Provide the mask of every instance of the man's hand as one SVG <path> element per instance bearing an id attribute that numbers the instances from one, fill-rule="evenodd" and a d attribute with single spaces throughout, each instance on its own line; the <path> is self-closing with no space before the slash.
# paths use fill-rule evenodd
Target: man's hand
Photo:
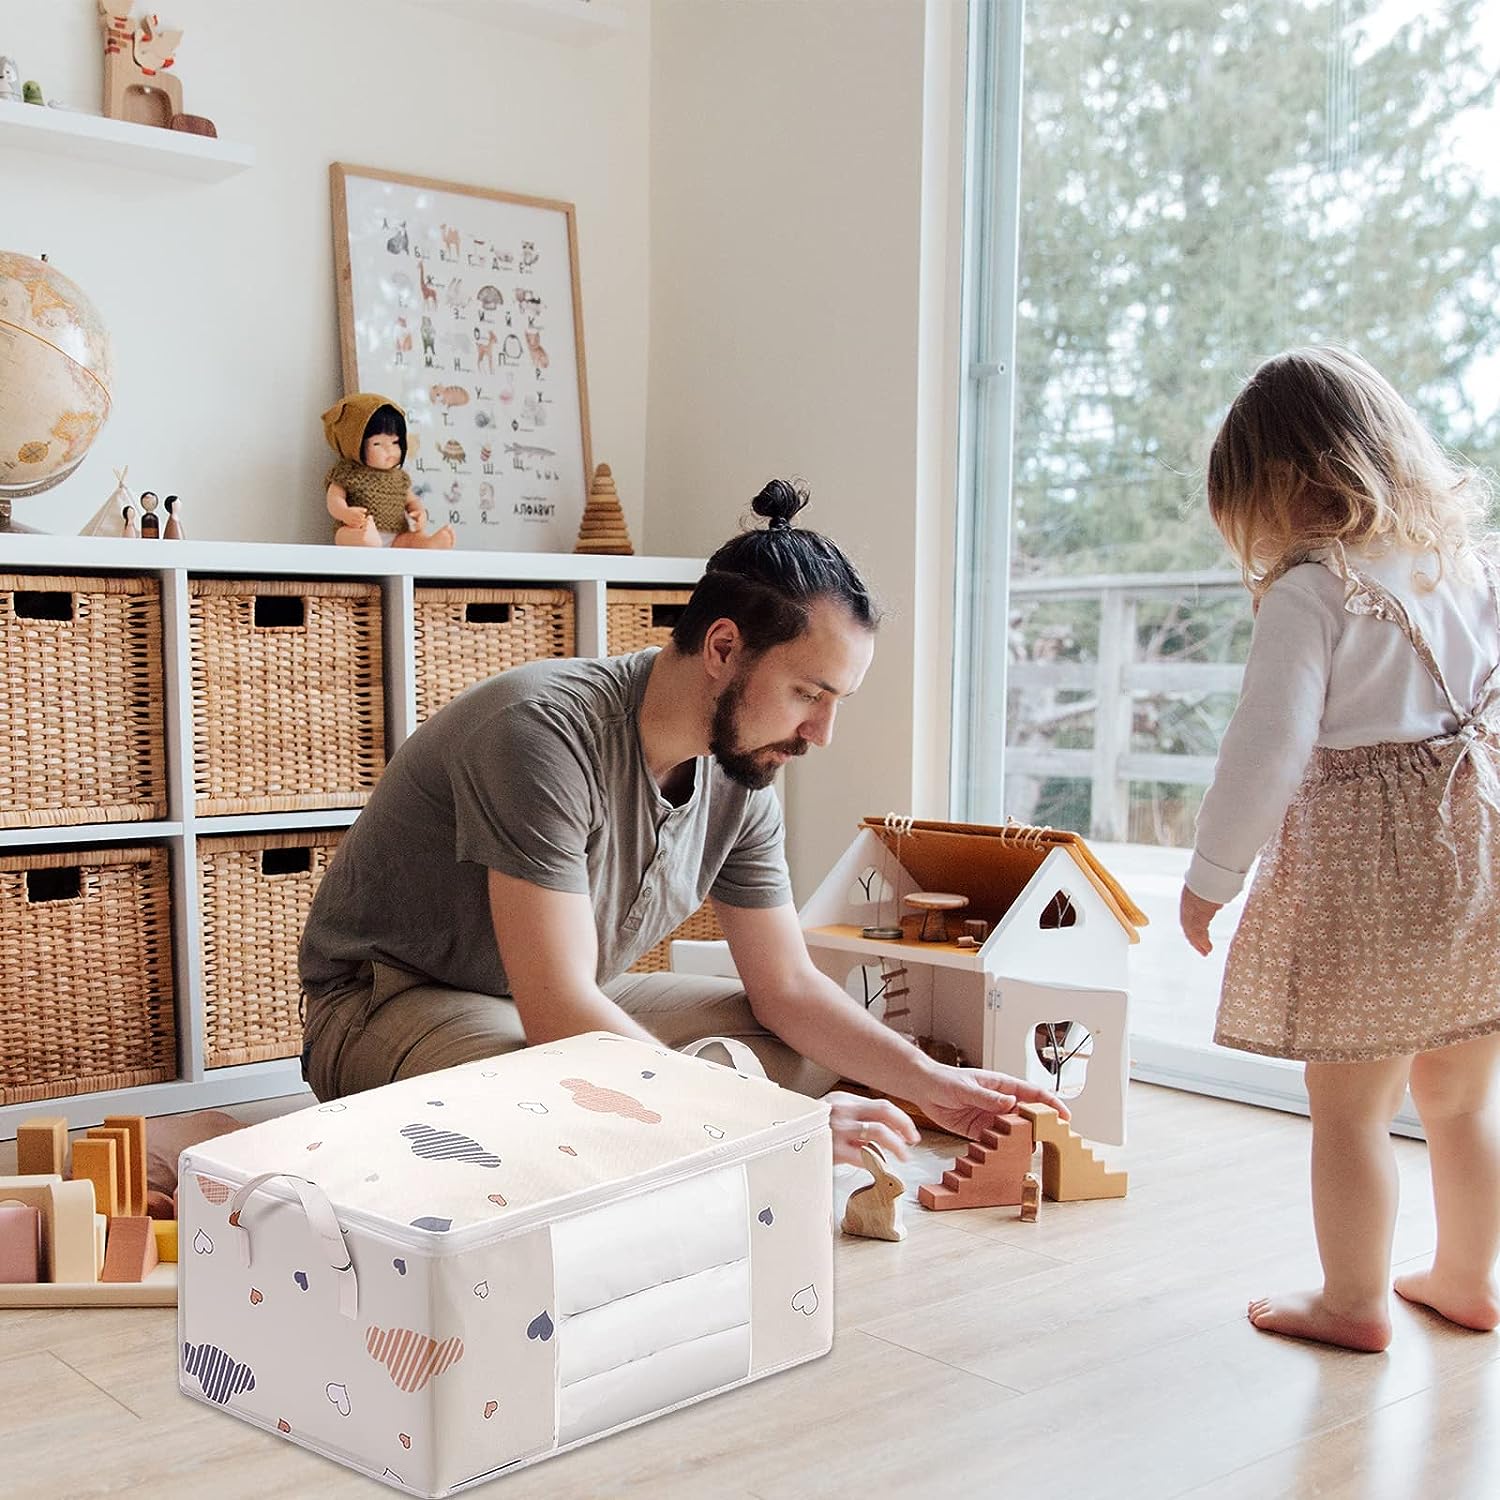
<path id="1" fill-rule="evenodd" d="M 1201 955 L 1207 956 L 1213 949 L 1209 933 L 1209 924 L 1216 913 L 1222 909 L 1222 904 L 1210 902 L 1197 895 L 1184 884 L 1180 904 L 1180 924 L 1183 932 L 1191 946 Z"/>
<path id="2" fill-rule="evenodd" d="M 910 1118 L 895 1105 L 886 1100 L 835 1091 L 826 1095 L 825 1100 L 830 1106 L 830 1124 L 833 1136 L 833 1156 L 835 1162 L 864 1165 L 859 1146 L 866 1141 L 877 1145 L 892 1159 L 905 1160 L 908 1155 L 908 1146 L 919 1141 L 919 1132 Z"/>
<path id="3" fill-rule="evenodd" d="M 985 1129 L 993 1129 L 997 1117 L 1014 1112 L 1020 1102 L 1044 1104 L 1053 1107 L 1064 1121 L 1070 1117 L 1069 1108 L 1057 1094 L 1027 1081 L 989 1070 L 952 1067 L 934 1064 L 928 1072 L 925 1089 L 913 1100 L 934 1123 L 955 1134 L 974 1139 Z"/>

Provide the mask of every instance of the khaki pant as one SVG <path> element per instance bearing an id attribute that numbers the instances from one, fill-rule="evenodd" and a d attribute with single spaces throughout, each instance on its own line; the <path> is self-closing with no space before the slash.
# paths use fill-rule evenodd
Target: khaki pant
<path id="1" fill-rule="evenodd" d="M 335 996 L 307 999 L 302 1066 L 304 1078 L 320 1100 L 327 1101 L 403 1079 L 494 1056 L 527 1045 L 517 1009 L 512 1000 L 434 985 L 399 968 L 376 963 L 367 982 Z M 819 1098 L 836 1084 L 838 1075 L 803 1057 L 760 1026 L 738 981 L 702 975 L 628 974 L 603 986 L 604 992 L 664 1045 L 677 1048 L 709 1036 L 729 1036 L 749 1045 L 772 1080 L 799 1093 Z M 721 1048 L 706 1054 L 727 1062 Z"/>

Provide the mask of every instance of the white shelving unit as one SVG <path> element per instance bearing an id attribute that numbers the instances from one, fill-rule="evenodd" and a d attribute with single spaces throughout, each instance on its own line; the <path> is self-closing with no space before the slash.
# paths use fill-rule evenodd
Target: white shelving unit
<path id="1" fill-rule="evenodd" d="M 0 99 L 0 146 L 87 159 L 114 167 L 138 168 L 198 181 L 217 181 L 254 166 L 254 148 L 214 138 L 86 114 Z"/>
<path id="2" fill-rule="evenodd" d="M 194 812 L 188 580 L 193 576 L 378 580 L 383 592 L 386 755 L 390 756 L 416 726 L 414 588 L 419 584 L 570 586 L 576 599 L 576 651 L 583 656 L 607 654 L 606 589 L 612 585 L 679 588 L 697 582 L 704 564 L 694 559 L 457 551 L 372 550 L 323 546 L 130 540 L 10 534 L 0 536 L 0 569 L 48 574 L 125 573 L 156 577 L 161 585 L 164 715 L 168 816 L 161 821 L 0 830 L 0 852 L 93 843 L 159 843 L 170 852 L 179 1077 L 168 1083 L 0 1106 L 0 1139 L 12 1138 L 18 1121 L 36 1114 L 66 1114 L 73 1129 L 98 1124 L 109 1113 L 175 1113 L 303 1092 L 298 1059 L 206 1069 L 197 840 L 207 835 L 348 826 L 358 813 L 345 808 L 203 818 Z"/>

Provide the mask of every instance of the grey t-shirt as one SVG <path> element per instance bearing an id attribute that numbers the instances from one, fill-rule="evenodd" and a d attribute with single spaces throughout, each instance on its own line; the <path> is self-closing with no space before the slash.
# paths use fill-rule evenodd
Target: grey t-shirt
<path id="1" fill-rule="evenodd" d="M 621 657 L 537 662 L 506 671 L 461 695 L 419 728 L 394 755 L 364 810 L 343 840 L 313 902 L 300 947 L 301 978 L 309 995 L 321 995 L 347 987 L 373 959 L 459 989 L 504 996 L 510 991 L 489 912 L 488 868 L 548 889 L 590 895 L 598 944 L 597 982 L 615 978 L 698 908 L 709 894 L 733 907 L 773 907 L 791 900 L 780 806 L 772 790 L 751 791 L 734 784 L 708 756 L 695 762 L 692 794 L 676 808 L 662 796 L 645 762 L 638 734 L 639 711 L 656 650 Z"/>

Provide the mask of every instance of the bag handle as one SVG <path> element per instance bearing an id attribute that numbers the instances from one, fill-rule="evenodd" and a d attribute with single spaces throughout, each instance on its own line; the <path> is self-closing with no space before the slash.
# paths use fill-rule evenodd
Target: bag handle
<path id="1" fill-rule="evenodd" d="M 351 1256 L 341 1228 L 326 1193 L 316 1183 L 289 1173 L 273 1171 L 261 1174 L 244 1183 L 235 1193 L 230 1203 L 229 1222 L 237 1231 L 242 1264 L 248 1268 L 251 1264 L 251 1244 L 248 1228 L 242 1221 L 242 1213 L 251 1196 L 269 1180 L 280 1177 L 289 1183 L 301 1204 L 307 1223 L 337 1281 L 340 1313 L 351 1320 L 357 1317 L 357 1280 Z"/>
<path id="2" fill-rule="evenodd" d="M 709 1036 L 685 1045 L 678 1050 L 684 1055 L 697 1058 L 706 1047 L 716 1044 L 724 1048 L 730 1058 L 734 1070 L 752 1077 L 766 1079 L 767 1075 L 757 1055 L 748 1045 L 734 1038 L 722 1036 Z"/>

